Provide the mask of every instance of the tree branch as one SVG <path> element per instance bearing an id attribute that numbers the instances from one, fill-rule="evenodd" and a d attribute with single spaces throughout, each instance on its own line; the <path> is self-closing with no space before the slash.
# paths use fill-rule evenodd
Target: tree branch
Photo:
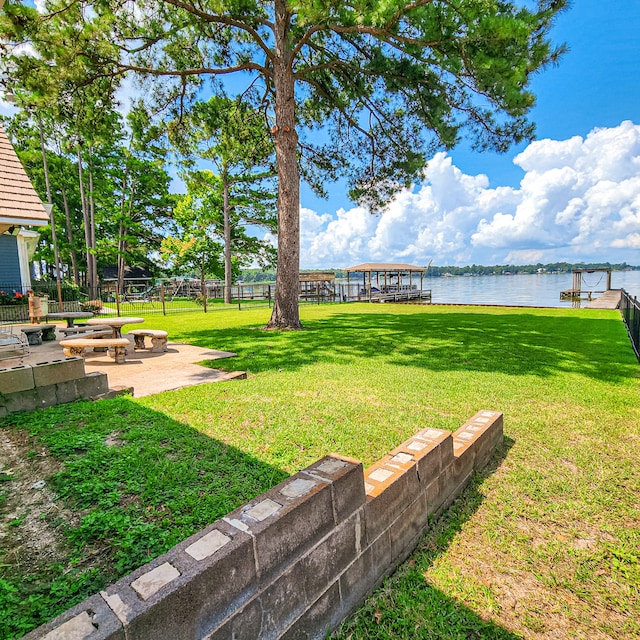
<path id="1" fill-rule="evenodd" d="M 273 53 L 266 44 L 256 29 L 244 22 L 222 15 L 213 15 L 198 9 L 193 5 L 181 0 L 164 0 L 164 2 L 171 5 L 182 9 L 208 23 L 212 23 L 221 24 L 236 28 L 249 34 L 257 45 L 262 49 L 267 57 L 273 59 Z M 258 19 L 259 22 L 273 30 L 273 25 L 267 21 Z"/>

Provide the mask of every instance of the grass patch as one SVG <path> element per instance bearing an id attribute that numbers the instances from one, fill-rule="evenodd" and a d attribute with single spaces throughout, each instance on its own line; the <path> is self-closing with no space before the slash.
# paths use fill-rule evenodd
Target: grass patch
<path id="1" fill-rule="evenodd" d="M 270 315 L 267 309 L 153 317 L 153 327 L 169 331 L 170 339 L 238 353 L 238 358 L 204 364 L 249 372 L 249 380 L 232 384 L 207 384 L 139 399 L 121 398 L 94 404 L 82 402 L 0 420 L 2 437 L 20 441 L 25 461 L 54 460 L 58 467 L 42 474 L 51 496 L 7 534 L 17 540 L 37 514 L 56 533 L 55 556 L 6 552 L 0 559 L 0 628 L 8 639 L 18 636 L 168 548 L 331 450 L 362 459 L 367 466 L 424 425 L 453 430 L 480 408 L 504 411 L 507 446 L 490 470 L 478 478 L 429 533 L 413 556 L 338 633 L 339 638 L 511 638 L 555 633 L 555 637 L 636 637 L 640 632 L 639 506 L 640 409 L 637 364 L 618 313 L 606 311 L 352 304 L 301 308 L 304 331 L 279 333 L 260 330 Z M 21 484 L 15 473 L 0 485 L 3 532 L 24 515 L 12 501 Z"/>

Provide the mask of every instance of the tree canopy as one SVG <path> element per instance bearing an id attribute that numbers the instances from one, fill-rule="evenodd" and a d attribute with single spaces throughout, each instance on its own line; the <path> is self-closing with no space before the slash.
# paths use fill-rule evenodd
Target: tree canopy
<path id="1" fill-rule="evenodd" d="M 352 3 L 280 0 L 265 3 L 249 0 L 148 0 L 141 2 L 114 0 L 50 0 L 42 17 L 11 1 L 5 6 L 14 41 L 40 39 L 40 49 L 67 47 L 71 56 L 79 56 L 91 71 L 86 78 L 103 78 L 130 72 L 157 79 L 152 85 L 157 101 L 174 100 L 178 115 L 196 86 L 211 77 L 215 92 L 222 79 L 240 75 L 237 86 L 240 95 L 251 85 L 260 91 L 260 102 L 275 144 L 278 179 L 278 258 L 276 292 L 270 327 L 299 328 L 298 302 L 300 175 L 321 194 L 328 179 L 347 175 L 353 199 L 374 209 L 383 206 L 394 192 L 416 180 L 434 149 L 453 147 L 464 135 L 476 148 L 503 150 L 534 135 L 534 126 L 526 117 L 535 100 L 528 88 L 532 74 L 557 60 L 563 48 L 552 46 L 548 35 L 554 19 L 567 0 L 540 0 L 536 3 L 499 0 L 357 0 Z M 61 24 L 67 40 L 50 35 L 54 24 Z"/>

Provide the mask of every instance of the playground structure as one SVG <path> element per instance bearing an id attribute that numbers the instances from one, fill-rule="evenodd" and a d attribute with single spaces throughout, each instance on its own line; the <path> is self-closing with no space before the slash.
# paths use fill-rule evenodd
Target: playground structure
<path id="1" fill-rule="evenodd" d="M 300 272 L 299 277 L 299 300 L 318 302 L 334 302 L 338 297 L 334 272 Z"/>
<path id="2" fill-rule="evenodd" d="M 106 302 L 115 302 L 117 298 L 120 303 L 134 303 L 159 302 L 164 294 L 166 300 L 172 301 L 182 298 L 194 299 L 204 294 L 201 280 L 186 278 L 137 278 L 133 279 L 125 279 L 124 291 L 119 291 L 115 281 L 104 281 L 102 288 L 102 295 Z M 220 298 L 223 294 L 223 284 L 218 280 L 205 280 L 204 287 L 208 298 Z"/>

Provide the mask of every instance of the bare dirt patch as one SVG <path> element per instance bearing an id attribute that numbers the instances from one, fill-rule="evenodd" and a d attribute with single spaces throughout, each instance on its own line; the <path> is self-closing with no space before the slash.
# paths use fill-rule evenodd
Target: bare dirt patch
<path id="1" fill-rule="evenodd" d="M 68 549 L 62 526 L 76 519 L 74 515 L 56 502 L 56 495 L 48 486 L 48 479 L 61 468 L 60 462 L 50 455 L 46 448 L 38 444 L 23 431 L 0 428 L 0 497 L 0 544 L 2 564 L 27 575 L 37 572 L 38 567 L 52 564 L 66 556 Z"/>

